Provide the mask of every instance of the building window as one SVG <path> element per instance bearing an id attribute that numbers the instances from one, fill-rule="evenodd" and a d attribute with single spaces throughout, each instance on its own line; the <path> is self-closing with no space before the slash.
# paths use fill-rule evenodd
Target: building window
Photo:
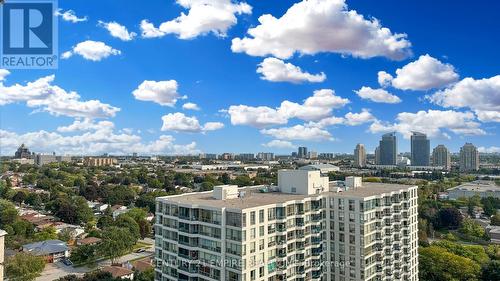
<path id="1" fill-rule="evenodd" d="M 255 211 L 252 211 L 250 214 L 250 225 L 255 225 L 256 221 L 256 216 Z"/>

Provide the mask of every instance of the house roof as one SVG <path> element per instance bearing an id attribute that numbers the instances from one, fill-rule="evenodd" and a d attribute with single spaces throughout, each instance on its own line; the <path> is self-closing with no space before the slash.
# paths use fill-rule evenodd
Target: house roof
<path id="1" fill-rule="evenodd" d="M 23 251 L 28 252 L 34 255 L 39 256 L 43 256 L 67 251 L 69 248 L 65 242 L 58 240 L 47 240 L 45 241 L 37 242 L 29 244 L 23 245 L 23 247 L 22 245 Z"/>
<path id="2" fill-rule="evenodd" d="M 102 241 L 102 239 L 95 237 L 89 237 L 82 239 L 78 240 L 78 244 L 85 245 L 97 244 L 98 243 Z"/>
<path id="3" fill-rule="evenodd" d="M 142 259 L 132 262 L 134 269 L 138 271 L 142 272 L 148 269 L 153 267 L 152 260 L 152 258 L 151 257 L 147 257 L 143 259 Z"/>
<path id="4" fill-rule="evenodd" d="M 117 266 L 105 266 L 107 267 L 103 267 L 102 270 L 103 271 L 111 273 L 113 277 L 118 278 L 116 277 L 121 277 L 129 275 L 133 273 L 133 271 L 129 269 L 123 267 Z"/>

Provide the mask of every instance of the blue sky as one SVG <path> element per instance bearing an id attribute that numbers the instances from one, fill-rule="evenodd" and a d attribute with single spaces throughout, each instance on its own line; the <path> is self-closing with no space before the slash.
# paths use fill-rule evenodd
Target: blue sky
<path id="1" fill-rule="evenodd" d="M 303 145 L 319 152 L 351 152 L 357 143 L 364 143 L 371 152 L 384 132 L 398 131 L 400 151 L 409 151 L 408 133 L 413 130 L 427 132 L 431 138 L 431 146 L 444 143 L 454 152 L 465 142 L 471 142 L 485 151 L 500 151 L 499 132 L 500 113 L 499 38 L 500 22 L 497 15 L 500 5 L 494 1 L 361 1 L 315 0 L 307 2 L 275 0 L 246 2 L 223 0 L 142 1 L 100 1 L 59 1 L 59 48 L 62 57 L 57 70 L 12 70 L 0 72 L 0 99 L 2 154 L 11 154 L 22 141 L 35 151 L 80 154 L 120 153 L 163 154 L 210 152 L 248 152 L 271 151 L 281 154 L 288 153 Z M 183 109 L 185 103 L 195 103 L 200 110 Z M 54 75 L 53 81 L 34 81 Z M 262 14 L 272 21 L 258 22 Z M 379 71 L 382 77 L 392 77 L 378 83 Z M 71 96 L 70 91 L 76 91 L 80 97 Z M 42 85 L 33 89 L 26 84 Z"/>

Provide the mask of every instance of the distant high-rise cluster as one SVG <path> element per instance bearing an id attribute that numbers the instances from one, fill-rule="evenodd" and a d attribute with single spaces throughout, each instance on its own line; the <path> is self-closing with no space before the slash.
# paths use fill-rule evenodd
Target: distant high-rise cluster
<path id="1" fill-rule="evenodd" d="M 354 151 L 354 165 L 357 167 L 365 167 L 366 165 L 366 152 L 365 148 L 363 144 L 357 144 L 357 145 Z"/>
<path id="2" fill-rule="evenodd" d="M 434 148 L 431 156 L 430 151 L 430 141 L 425 133 L 413 132 L 411 136 L 411 162 L 405 154 L 398 155 L 397 148 L 397 138 L 395 133 L 384 134 L 375 150 L 375 164 L 392 166 L 396 165 L 403 166 L 410 166 L 419 168 L 423 168 L 433 166 L 440 169 L 447 170 L 451 170 L 452 163 L 451 158 L 451 154 L 447 147 L 441 144 Z M 466 143 L 460 150 L 460 156 L 459 161 L 460 167 L 460 171 L 475 171 L 479 169 L 479 151 L 472 143 Z M 363 158 L 364 145 L 358 144 L 354 151 L 354 166 L 359 167 L 363 167 L 360 163 L 366 163 L 366 158 Z"/>
<path id="3" fill-rule="evenodd" d="M 474 145 L 470 143 L 466 143 L 460 150 L 460 171 L 474 171 L 479 169 L 479 153 L 477 149 Z"/>

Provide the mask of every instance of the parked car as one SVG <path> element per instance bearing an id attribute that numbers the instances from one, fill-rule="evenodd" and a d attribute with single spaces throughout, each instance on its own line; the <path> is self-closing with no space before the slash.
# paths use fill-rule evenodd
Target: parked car
<path id="1" fill-rule="evenodd" d="M 141 248 L 137 250 L 136 249 L 135 253 L 141 253 L 145 252 L 145 249 Z"/>
<path id="2" fill-rule="evenodd" d="M 72 266 L 74 264 L 68 259 L 63 259 L 62 261 L 64 265 L 68 266 Z"/>

